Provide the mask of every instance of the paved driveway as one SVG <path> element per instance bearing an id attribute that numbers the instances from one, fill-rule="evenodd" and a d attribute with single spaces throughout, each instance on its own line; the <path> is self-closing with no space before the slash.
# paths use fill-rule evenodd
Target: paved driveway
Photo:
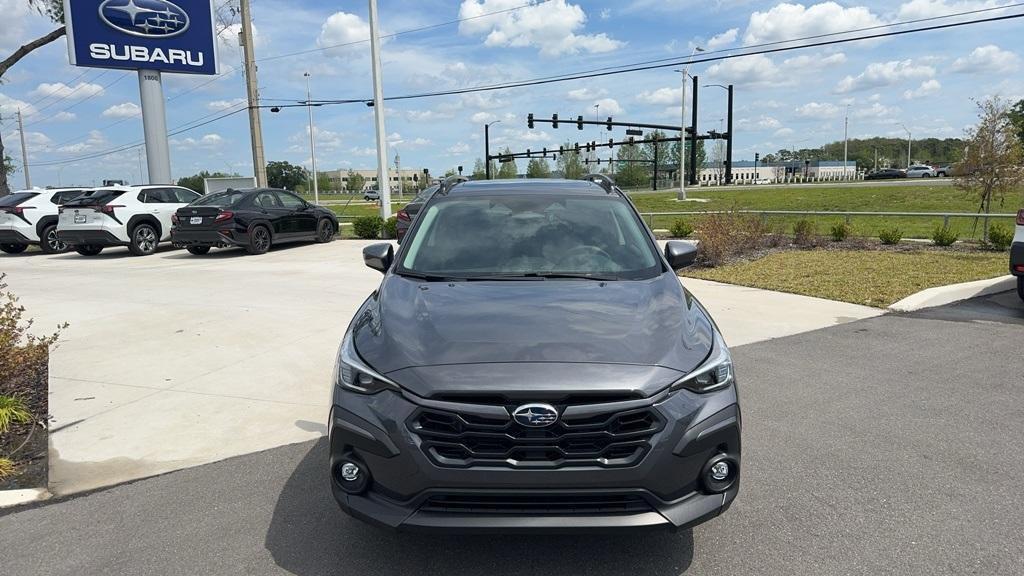
<path id="1" fill-rule="evenodd" d="M 18 551 L 6 557 L 4 567 L 13 574 L 393 574 L 683 574 L 955 574 L 1016 575 L 1024 564 L 1024 466 L 1014 455 L 1024 453 L 1021 359 L 1023 305 L 999 297 L 919 314 L 885 316 L 735 348 L 744 412 L 744 474 L 739 498 L 730 512 L 692 531 L 611 537 L 435 537 L 388 533 L 352 520 L 336 509 L 327 489 L 325 450 L 322 440 L 277 448 L 0 516 L 0 548 Z M 1004 306 L 1006 314 L 993 316 L 976 310 Z"/>
<path id="2" fill-rule="evenodd" d="M 51 438 L 51 491 L 68 494 L 319 437 L 324 434 L 335 351 L 351 316 L 380 281 L 380 274 L 362 265 L 361 250 L 367 241 L 340 241 L 325 245 L 293 245 L 253 258 L 238 250 L 216 250 L 201 258 L 180 250 L 164 250 L 151 257 L 133 258 L 123 249 L 111 249 L 92 259 L 73 254 L 46 256 L 39 253 L 0 257 L 0 268 L 41 329 L 66 321 L 72 324 L 51 358 L 50 409 L 54 417 Z M 686 279 L 686 284 L 709 308 L 732 345 L 765 340 L 879 314 L 879 310 L 811 298 Z"/>

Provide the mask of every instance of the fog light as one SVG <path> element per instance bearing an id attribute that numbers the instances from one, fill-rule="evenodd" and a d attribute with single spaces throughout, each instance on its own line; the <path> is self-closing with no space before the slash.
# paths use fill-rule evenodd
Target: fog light
<path id="1" fill-rule="evenodd" d="M 728 478 L 730 472 L 730 468 L 727 462 L 722 461 L 713 465 L 711 469 L 711 478 L 717 481 L 722 481 Z"/>
<path id="2" fill-rule="evenodd" d="M 341 466 L 341 476 L 344 481 L 351 482 L 358 480 L 360 473 L 360 468 L 355 463 L 347 462 Z"/>
<path id="3" fill-rule="evenodd" d="M 724 492 L 732 488 L 735 483 L 738 476 L 738 462 L 733 458 L 723 453 L 719 453 L 708 460 L 702 469 L 701 476 L 703 487 L 707 492 L 716 493 Z"/>

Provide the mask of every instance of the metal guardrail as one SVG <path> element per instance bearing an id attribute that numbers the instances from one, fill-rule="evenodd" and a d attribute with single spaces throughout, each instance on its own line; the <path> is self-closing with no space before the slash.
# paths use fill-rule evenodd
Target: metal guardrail
<path id="1" fill-rule="evenodd" d="M 987 227 L 988 219 L 993 218 L 1016 218 L 1016 214 L 948 213 L 910 212 L 882 212 L 872 211 L 866 212 L 844 211 L 810 211 L 788 210 L 710 210 L 706 211 L 666 212 L 644 212 L 639 215 L 647 220 L 649 226 L 653 229 L 654 217 L 675 216 L 697 216 L 711 214 L 725 214 L 730 213 L 759 215 L 763 218 L 770 216 L 834 216 L 843 217 L 848 224 L 853 217 L 879 216 L 892 217 L 943 218 L 943 227 L 948 227 L 951 218 L 969 218 L 982 219 Z"/>

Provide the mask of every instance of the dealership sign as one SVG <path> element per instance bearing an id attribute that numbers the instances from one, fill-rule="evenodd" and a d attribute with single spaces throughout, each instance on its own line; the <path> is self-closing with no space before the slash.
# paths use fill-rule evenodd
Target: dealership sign
<path id="1" fill-rule="evenodd" d="M 64 0 L 70 60 L 73 65 L 88 67 L 155 70 L 165 72 L 213 75 L 217 73 L 216 51 L 217 41 L 214 23 L 212 0 Z"/>

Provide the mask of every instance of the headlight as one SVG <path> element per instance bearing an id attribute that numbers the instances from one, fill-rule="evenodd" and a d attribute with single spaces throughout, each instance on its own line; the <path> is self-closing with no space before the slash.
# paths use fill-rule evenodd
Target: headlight
<path id="1" fill-rule="evenodd" d="M 711 355 L 703 364 L 672 385 L 671 390 L 687 389 L 699 393 L 704 393 L 725 388 L 735 381 L 730 351 L 721 341 L 720 337 L 716 332 L 716 342 Z"/>
<path id="2" fill-rule="evenodd" d="M 351 333 L 346 333 L 340 348 L 335 376 L 337 385 L 349 391 L 364 394 L 375 394 L 385 390 L 399 391 L 399 385 L 379 373 L 369 366 L 360 358 L 355 350 Z"/>

